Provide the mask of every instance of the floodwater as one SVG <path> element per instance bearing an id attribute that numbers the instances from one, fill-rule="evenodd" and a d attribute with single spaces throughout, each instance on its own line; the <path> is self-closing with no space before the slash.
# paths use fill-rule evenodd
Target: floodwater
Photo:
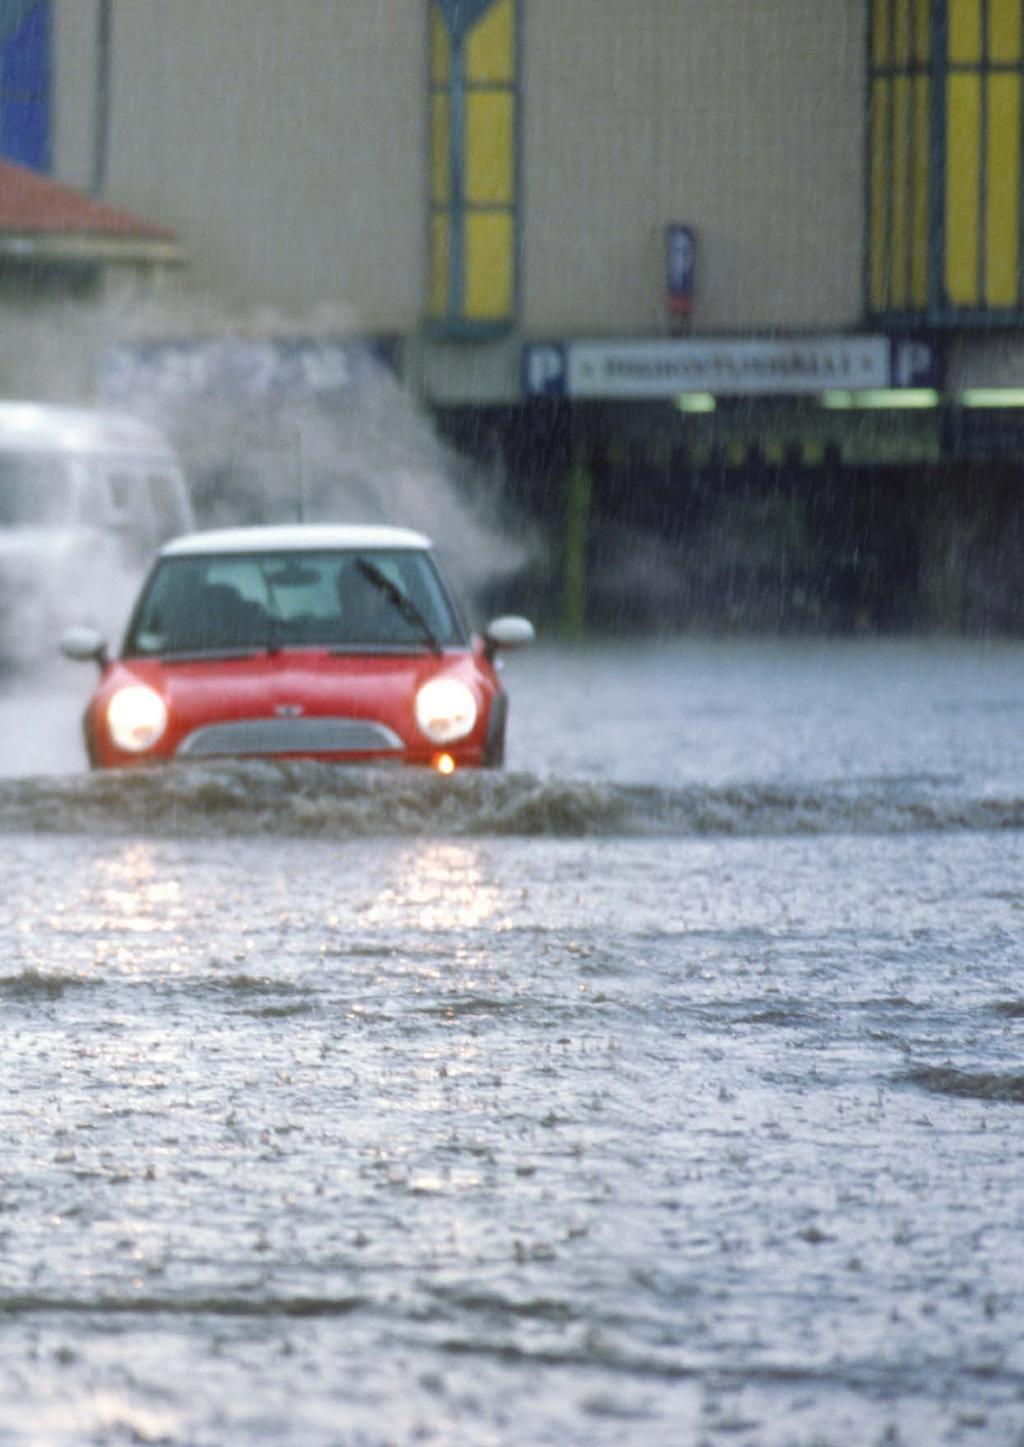
<path id="1" fill-rule="evenodd" d="M 537 650 L 507 660 L 513 708 L 508 772 L 471 778 L 244 763 L 93 779 L 81 772 L 75 727 L 88 669 L 0 690 L 0 811 L 5 847 L 0 972 L 4 1065 L 0 1112 L 0 1442 L 49 1447 L 95 1444 L 626 1444 L 782 1447 L 1024 1443 L 1024 646 L 931 643 L 765 644 L 685 642 Z"/>

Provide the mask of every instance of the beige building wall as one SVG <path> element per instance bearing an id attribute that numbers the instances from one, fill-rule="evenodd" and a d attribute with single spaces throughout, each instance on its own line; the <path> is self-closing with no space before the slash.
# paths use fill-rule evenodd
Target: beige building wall
<path id="1" fill-rule="evenodd" d="M 352 313 L 354 324 L 374 331 L 411 330 L 421 317 L 425 262 L 425 8 L 412 0 L 114 0 L 109 160 L 104 198 L 179 230 L 194 287 L 247 307 L 266 305 L 306 315 L 317 305 Z M 95 81 L 95 0 L 61 0 L 56 9 L 56 171 L 62 180 L 85 187 L 91 182 Z"/>
<path id="2" fill-rule="evenodd" d="M 522 0 L 522 329 L 525 335 L 656 334 L 664 330 L 663 226 L 677 220 L 697 227 L 698 245 L 696 331 L 819 330 L 857 326 L 862 314 L 865 0 Z M 179 230 L 195 287 L 249 308 L 266 304 L 297 315 L 326 304 L 368 331 L 416 332 L 426 303 L 426 3 L 417 0 L 114 0 L 109 160 L 104 198 Z M 93 171 L 96 0 L 60 0 L 56 7 L 56 173 L 87 189 Z M 447 369 L 457 390 L 490 375 L 498 394 L 515 385 L 514 344 L 441 349 L 427 370 Z"/>
<path id="3" fill-rule="evenodd" d="M 839 329 L 857 324 L 862 314 L 866 0 L 545 0 L 527 5 L 524 29 L 524 328 L 529 334 L 652 333 L 664 328 L 664 224 L 691 223 L 698 231 L 696 330 Z"/>
<path id="4" fill-rule="evenodd" d="M 52 7 L 53 81 L 52 93 L 53 171 L 58 179 L 83 191 L 92 189 L 96 133 L 97 47 L 98 0 L 82 0 L 77 4 L 59 0 Z"/>

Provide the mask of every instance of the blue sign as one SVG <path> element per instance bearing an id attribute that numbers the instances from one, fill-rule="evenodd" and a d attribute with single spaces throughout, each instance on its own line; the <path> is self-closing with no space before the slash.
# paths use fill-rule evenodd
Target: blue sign
<path id="1" fill-rule="evenodd" d="M 691 227 L 677 224 L 666 226 L 666 275 L 667 291 L 670 308 L 686 314 L 692 305 L 694 286 L 696 243 L 695 233 Z"/>
<path id="2" fill-rule="evenodd" d="M 916 388 L 939 389 L 942 385 L 942 356 L 935 342 L 918 337 L 894 337 L 891 342 L 891 383 L 894 388 Z"/>
<path id="3" fill-rule="evenodd" d="M 565 344 L 546 342 L 526 345 L 522 355 L 522 390 L 526 396 L 539 396 L 560 397 L 567 395 L 567 350 Z"/>
<path id="4" fill-rule="evenodd" d="M 35 3 L 19 3 L 15 0 L 0 0 L 0 151 L 4 159 L 45 172 L 51 168 L 51 21 L 49 0 L 39 0 Z"/>

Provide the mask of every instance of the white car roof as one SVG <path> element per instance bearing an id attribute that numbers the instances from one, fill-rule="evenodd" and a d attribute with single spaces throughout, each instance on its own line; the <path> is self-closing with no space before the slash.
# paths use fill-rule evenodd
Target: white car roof
<path id="1" fill-rule="evenodd" d="M 20 401 L 0 401 L 0 452 L 70 453 L 98 456 L 158 456 L 162 459 L 173 459 L 173 452 L 167 438 L 155 427 L 133 416 L 93 409 L 57 406 Z"/>
<path id="2" fill-rule="evenodd" d="M 267 525 L 197 532 L 177 537 L 161 549 L 161 556 L 201 555 L 237 552 L 341 550 L 356 549 L 429 549 L 432 543 L 424 535 L 407 529 L 378 525 L 295 524 L 271 526 Z"/>

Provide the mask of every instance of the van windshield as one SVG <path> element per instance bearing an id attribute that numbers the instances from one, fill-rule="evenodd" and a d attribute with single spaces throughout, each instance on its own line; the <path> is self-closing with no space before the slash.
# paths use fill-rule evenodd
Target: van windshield
<path id="1" fill-rule="evenodd" d="M 62 459 L 43 457 L 29 457 L 8 453 L 0 453 L 0 527 L 66 527 L 72 523 L 73 498 L 69 472 Z"/>

